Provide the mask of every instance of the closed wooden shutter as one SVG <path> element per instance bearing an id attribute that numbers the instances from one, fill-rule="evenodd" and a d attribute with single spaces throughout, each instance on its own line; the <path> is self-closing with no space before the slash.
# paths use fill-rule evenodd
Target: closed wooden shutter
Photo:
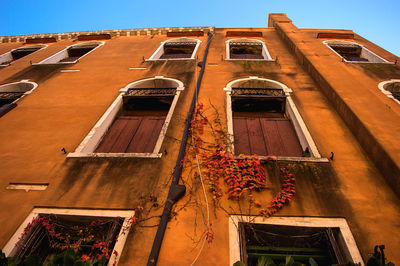
<path id="1" fill-rule="evenodd" d="M 248 154 L 246 155 L 256 154 L 262 156 L 270 155 L 281 156 L 287 156 L 298 157 L 302 156 L 302 150 L 293 127 L 289 119 L 281 118 L 268 118 L 246 117 L 233 117 L 235 154 Z"/>
<path id="2" fill-rule="evenodd" d="M 156 143 L 165 120 L 165 116 L 119 116 L 114 122 L 108 131 L 100 144 L 96 150 L 96 152 L 109 153 L 149 153 L 153 152 Z"/>

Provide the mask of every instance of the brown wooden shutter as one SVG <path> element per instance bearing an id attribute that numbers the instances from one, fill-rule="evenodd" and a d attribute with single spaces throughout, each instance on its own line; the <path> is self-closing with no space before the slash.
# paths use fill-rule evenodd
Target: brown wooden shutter
<path id="1" fill-rule="evenodd" d="M 300 157 L 302 156 L 302 150 L 293 127 L 289 119 L 279 118 L 266 118 L 234 117 L 233 121 L 234 131 L 235 154 L 255 154 L 263 156 L 270 155 Z"/>
<path id="2" fill-rule="evenodd" d="M 159 117 L 155 116 L 121 116 L 116 119 L 108 131 L 100 144 L 96 150 L 96 152 L 109 153 L 107 152 L 118 153 L 149 153 L 153 152 L 156 143 L 165 120 L 164 116 Z"/>

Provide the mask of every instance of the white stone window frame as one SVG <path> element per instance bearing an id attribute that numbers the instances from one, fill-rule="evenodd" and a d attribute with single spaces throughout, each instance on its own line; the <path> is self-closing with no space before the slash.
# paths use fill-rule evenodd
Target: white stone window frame
<path id="1" fill-rule="evenodd" d="M 4 53 L 5 54 L 0 55 L 0 66 L 7 66 L 18 60 L 20 59 L 14 60 L 13 60 L 12 56 L 12 52 L 18 50 L 41 47 L 37 50 L 31 53 L 32 54 L 48 47 L 48 45 L 44 44 L 34 44 L 36 45 L 31 45 L 23 46 L 13 49 L 8 52 Z M 6 63 L 4 62 L 10 62 L 8 63 L 4 64 Z"/>
<path id="2" fill-rule="evenodd" d="M 387 84 L 394 83 L 400 83 L 400 79 L 391 79 L 391 80 L 380 82 L 378 85 L 378 87 L 382 92 L 384 94 L 388 97 L 395 101 L 396 103 L 400 104 L 400 101 L 395 98 L 394 97 L 390 91 L 385 89 L 385 87 Z"/>
<path id="3" fill-rule="evenodd" d="M 34 82 L 32 82 L 28 80 L 23 80 L 16 82 L 8 83 L 1 85 L 0 86 L 0 92 L 19 92 L 12 89 L 7 89 L 7 87 L 13 88 L 12 87 L 15 85 L 19 86 L 18 85 L 18 84 L 23 83 L 31 84 L 32 86 L 33 87 L 29 90 L 24 92 L 24 94 L 20 97 L 12 102 L 12 103 L 16 103 L 24 97 L 32 93 L 38 86 L 38 84 Z"/>
<path id="4" fill-rule="evenodd" d="M 254 61 L 275 61 L 271 56 L 269 52 L 265 43 L 265 42 L 262 41 L 257 39 L 243 38 L 238 38 L 234 39 L 230 39 L 225 42 L 226 46 L 226 59 L 224 60 L 229 60 L 235 61 L 239 60 Z M 261 43 L 262 45 L 262 54 L 264 58 L 262 59 L 234 59 L 230 58 L 230 43 L 235 41 L 244 42 L 250 42 Z"/>
<path id="5" fill-rule="evenodd" d="M 106 43 L 103 41 L 86 41 L 88 42 L 83 42 L 75 44 L 68 46 L 62 50 L 38 63 L 32 64 L 33 65 L 47 65 L 51 64 L 56 65 L 61 65 L 66 64 L 64 65 L 74 64 L 78 62 L 81 59 L 100 47 Z M 97 46 L 88 52 L 77 59 L 77 60 L 69 62 L 58 62 L 61 60 L 67 57 L 68 55 L 68 49 L 70 48 L 88 45 L 92 45 L 91 44 L 95 45 L 96 44 Z"/>
<path id="6" fill-rule="evenodd" d="M 390 62 L 378 55 L 368 49 L 364 46 L 355 42 L 348 41 L 336 39 L 334 40 L 326 40 L 322 42 L 325 45 L 332 51 L 341 58 L 343 62 L 349 63 L 362 64 L 367 64 L 371 63 L 373 64 L 380 63 L 391 64 L 395 64 L 392 62 Z M 354 45 L 360 46 L 362 50 L 361 55 L 364 58 L 368 59 L 370 61 L 348 61 L 332 48 L 330 47 L 330 43 L 332 44 L 336 43 Z"/>
<path id="7" fill-rule="evenodd" d="M 328 218 L 306 217 L 271 217 L 267 218 L 258 216 L 230 215 L 229 218 L 229 241 L 230 263 L 232 266 L 235 262 L 240 261 L 240 243 L 238 226 L 239 222 L 250 223 L 274 225 L 291 226 L 306 227 L 339 228 L 340 232 L 340 239 L 346 248 L 354 263 L 359 263 L 363 266 L 365 265 L 349 226 L 344 218 Z"/>
<path id="8" fill-rule="evenodd" d="M 258 80 L 268 82 L 273 84 L 277 89 L 281 89 L 284 91 L 286 98 L 286 111 L 294 128 L 299 141 L 301 147 L 303 151 L 307 148 L 309 149 L 311 157 L 296 157 L 276 156 L 277 160 L 284 160 L 305 161 L 326 162 L 329 160 L 326 158 L 322 158 L 307 128 L 290 95 L 292 93 L 292 89 L 289 88 L 284 84 L 277 81 L 258 77 L 254 76 L 250 76 L 249 78 L 236 79 L 228 83 L 224 90 L 226 93 L 226 107 L 228 135 L 229 144 L 228 148 L 234 155 L 234 140 L 233 121 L 232 102 L 231 98 L 232 88 L 236 83 L 240 83 L 244 81 L 253 80 Z M 269 156 L 259 156 L 260 160 L 264 160 L 269 158 Z"/>
<path id="9" fill-rule="evenodd" d="M 160 46 L 157 49 L 148 60 L 147 58 L 146 61 L 155 61 L 162 60 L 160 61 L 171 60 L 194 60 L 198 49 L 200 45 L 201 41 L 195 38 L 181 37 L 182 38 L 177 38 L 171 39 L 161 42 Z M 196 45 L 194 49 L 190 58 L 179 58 L 163 59 L 159 58 L 163 55 L 164 51 L 164 44 L 168 43 L 169 42 L 196 42 Z"/>
<path id="10" fill-rule="evenodd" d="M 95 157 L 126 157 L 149 158 L 161 158 L 162 154 L 160 151 L 162 144 L 165 138 L 168 127 L 170 123 L 181 92 L 185 89 L 183 83 L 179 80 L 171 78 L 167 78 L 162 76 L 156 76 L 153 78 L 149 78 L 136 81 L 129 84 L 120 90 L 120 93 L 111 105 L 103 115 L 76 149 L 75 151 L 67 155 L 68 158 Z M 119 111 L 122 107 L 123 103 L 123 95 L 131 88 L 144 82 L 150 81 L 157 79 L 162 79 L 177 83 L 176 92 L 157 141 L 152 153 L 96 153 L 95 151 L 98 146 L 116 118 Z"/>
<path id="11" fill-rule="evenodd" d="M 32 222 L 33 219 L 38 217 L 41 214 L 70 215 L 71 216 L 83 216 L 106 217 L 119 217 L 124 219 L 121 229 L 118 236 L 118 240 L 115 244 L 108 263 L 109 266 L 113 265 L 117 265 L 120 258 L 131 227 L 131 222 L 128 220 L 135 215 L 135 210 L 103 210 L 99 209 L 95 210 L 91 209 L 76 209 L 42 208 L 34 208 L 32 211 L 19 227 L 7 243 L 2 250 L 7 257 L 17 248 L 16 245 L 28 224 Z M 117 257 L 114 253 L 116 251 L 118 255 Z"/>

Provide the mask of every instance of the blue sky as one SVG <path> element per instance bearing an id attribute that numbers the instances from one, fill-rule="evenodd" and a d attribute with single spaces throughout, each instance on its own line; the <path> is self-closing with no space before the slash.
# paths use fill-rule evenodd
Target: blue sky
<path id="1" fill-rule="evenodd" d="M 337 0 L 333 1 L 285 0 L 244 1 L 234 0 L 229 1 L 223 0 L 178 1 L 156 0 L 151 1 L 121 0 L 96 1 L 92 0 L 71 0 L 67 1 L 51 0 L 1 0 L 0 36 L 11 35 L 67 32 L 93 30 L 162 27 L 187 26 L 245 27 L 267 27 L 267 13 L 279 12 L 287 13 L 297 27 L 304 28 L 335 28 L 350 29 L 398 56 L 400 55 L 400 21 L 399 16 L 400 0 Z"/>

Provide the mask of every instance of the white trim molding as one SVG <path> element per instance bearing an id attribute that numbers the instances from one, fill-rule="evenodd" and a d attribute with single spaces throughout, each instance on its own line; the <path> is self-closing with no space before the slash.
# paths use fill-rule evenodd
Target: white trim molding
<path id="1" fill-rule="evenodd" d="M 146 59 L 146 61 L 166 60 L 191 60 L 195 59 L 195 55 L 196 55 L 198 49 L 201 42 L 200 40 L 194 38 L 180 37 L 182 38 L 178 38 L 170 39 L 161 43 L 157 50 L 153 53 L 149 59 Z M 196 45 L 194 49 L 190 58 L 179 58 L 167 59 L 163 59 L 159 58 L 164 54 L 164 45 L 167 43 L 172 43 L 174 42 L 191 42 L 196 43 Z"/>
<path id="2" fill-rule="evenodd" d="M 395 64 L 392 62 L 390 62 L 371 51 L 362 45 L 355 42 L 340 40 L 334 39 L 336 40 L 326 40 L 322 42 L 325 45 L 342 59 L 343 62 L 350 63 L 380 63 Z M 360 57 L 361 57 L 368 60 L 369 61 L 349 61 L 347 60 L 331 47 L 331 45 L 336 45 L 342 45 L 344 46 L 349 45 L 353 45 L 357 46 L 361 49 L 361 53 Z"/>
<path id="3" fill-rule="evenodd" d="M 135 215 L 135 210 L 122 210 L 82 209 L 72 209 L 50 208 L 34 208 L 32 211 L 20 226 L 7 243 L 2 249 L 6 256 L 10 256 L 14 251 L 17 243 L 24 230 L 32 220 L 42 214 L 70 215 L 73 216 L 84 216 L 107 217 L 120 217 L 124 219 L 121 229 L 118 236 L 118 240 L 115 244 L 108 263 L 109 266 L 113 265 L 117 265 L 121 255 L 130 230 L 131 224 L 129 219 Z M 115 252 L 120 255 L 116 256 Z"/>
<path id="4" fill-rule="evenodd" d="M 165 138 L 169 123 L 171 122 L 172 116 L 180 95 L 184 88 L 184 84 L 180 81 L 176 79 L 168 78 L 161 76 L 155 76 L 157 77 L 139 80 L 131 83 L 119 90 L 119 94 L 114 101 L 80 144 L 74 152 L 67 155 L 68 158 L 97 157 L 126 157 L 149 158 L 161 158 L 162 154 L 160 152 L 161 146 Z M 174 85 L 176 92 L 171 104 L 154 149 L 152 153 L 96 153 L 95 151 L 97 147 L 114 121 L 123 104 L 123 95 L 131 88 L 139 88 L 151 83 L 157 84 L 157 80 L 161 80 L 166 81 Z"/>
<path id="5" fill-rule="evenodd" d="M 310 159 L 319 159 L 316 161 L 320 161 L 321 156 L 307 128 L 290 95 L 293 91 L 284 84 L 277 81 L 253 76 L 251 76 L 248 78 L 237 79 L 228 83 L 224 90 L 226 93 L 226 105 L 228 136 L 229 141 L 230 145 L 230 150 L 234 155 L 234 139 L 233 122 L 232 101 L 231 97 L 232 89 L 234 85 L 251 80 L 255 80 L 262 81 L 268 84 L 270 88 L 274 88 L 283 90 L 286 97 L 286 112 L 289 117 L 292 124 L 294 128 L 300 144 L 303 151 L 307 149 L 309 150 L 311 157 Z M 297 160 L 304 157 L 282 157 L 282 160 Z M 281 157 L 277 157 L 278 159 Z M 324 162 L 327 160 L 323 160 Z"/>
<path id="6" fill-rule="evenodd" d="M 270 217 L 268 218 L 257 216 L 229 215 L 229 240 L 230 266 L 241 259 L 240 254 L 239 226 L 239 222 L 258 224 L 263 224 L 287 226 L 310 227 L 329 228 L 327 227 L 338 228 L 340 232 L 340 241 L 347 250 L 349 256 L 355 264 L 359 263 L 363 266 L 365 265 L 349 226 L 344 218 L 327 218 L 305 217 Z"/>
<path id="7" fill-rule="evenodd" d="M 240 60 L 259 61 L 274 61 L 270 55 L 270 54 L 265 43 L 265 42 L 262 41 L 257 39 L 242 38 L 239 38 L 235 39 L 230 39 L 225 42 L 226 46 L 226 59 L 224 60 Z M 262 53 L 263 59 L 234 59 L 230 58 L 230 43 L 233 42 L 243 42 L 252 43 L 250 42 L 258 43 L 262 44 Z"/>
<path id="8" fill-rule="evenodd" d="M 86 56 L 101 46 L 105 44 L 105 42 L 103 41 L 89 41 L 85 42 L 82 42 L 77 44 L 71 45 L 67 47 L 53 55 L 45 59 L 38 63 L 32 65 L 36 65 L 57 64 L 73 64 L 77 62 L 82 58 Z M 83 55 L 77 59 L 73 61 L 67 62 L 59 62 L 64 58 L 68 57 L 68 49 L 73 48 L 78 48 L 81 46 L 94 46 L 94 48 Z"/>
<path id="9" fill-rule="evenodd" d="M 378 87 L 382 92 L 384 94 L 388 97 L 390 98 L 399 104 L 400 104 L 400 101 L 395 98 L 389 90 L 385 89 L 389 84 L 395 83 L 399 83 L 399 87 L 400 85 L 400 79 L 392 79 L 390 80 L 384 81 L 379 83 L 378 86 Z"/>
<path id="10" fill-rule="evenodd" d="M 40 50 L 44 49 L 48 47 L 48 45 L 44 44 L 36 44 L 34 45 L 29 45 L 20 47 L 13 49 L 8 52 L 4 53 L 5 54 L 0 55 L 0 66 L 7 66 L 13 63 L 15 61 L 20 59 L 18 59 L 14 60 L 12 56 L 12 52 L 20 50 L 25 50 L 38 48 L 34 51 L 26 56 L 27 56 L 36 52 Z"/>

